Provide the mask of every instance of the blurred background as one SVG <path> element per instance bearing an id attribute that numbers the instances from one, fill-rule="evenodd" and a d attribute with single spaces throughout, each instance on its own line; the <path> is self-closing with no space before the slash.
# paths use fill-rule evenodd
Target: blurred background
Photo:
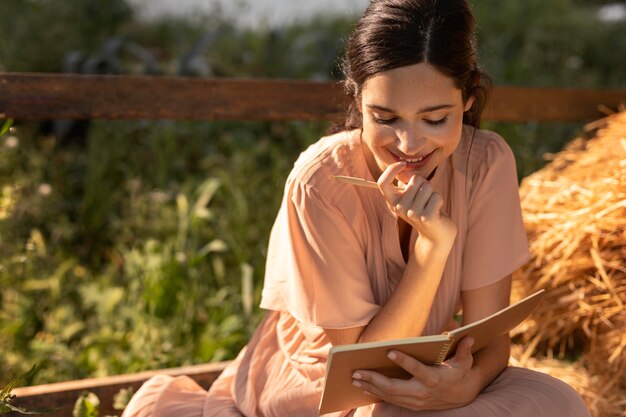
<path id="1" fill-rule="evenodd" d="M 258 28 L 262 26 L 278 27 L 295 24 L 299 21 L 306 21 L 312 15 L 325 15 L 330 18 L 340 15 L 346 15 L 355 17 L 361 14 L 368 4 L 368 0 L 328 0 L 291 2 L 284 0 L 259 0 L 255 1 L 237 0 L 183 0 L 176 2 L 169 0 L 130 0 L 129 3 L 134 6 L 138 17 L 142 19 L 157 19 L 164 15 L 188 16 L 197 13 L 212 13 L 217 9 L 223 10 L 235 24 L 241 27 L 249 27 Z"/>
<path id="2" fill-rule="evenodd" d="M 43 369 L 28 383 L 43 383 L 230 359 L 241 349 L 263 314 L 258 308 L 268 234 L 281 198 L 284 181 L 297 155 L 327 130 L 327 122 L 280 122 L 62 121 L 18 122 L 0 141 L 0 384 L 40 363 Z M 336 65 L 346 38 L 367 1 L 273 0 L 254 1 L 110 0 L 0 0 L 0 71 L 67 72 L 90 74 L 146 74 L 157 76 L 280 78 L 333 81 L 341 77 Z M 591 0 L 473 0 L 478 23 L 481 63 L 497 85 L 587 88 L 626 88 L 626 3 Z M 516 153 L 520 180 L 544 165 L 548 156 L 582 133 L 582 123 L 484 123 L 484 127 L 499 131 Z"/>

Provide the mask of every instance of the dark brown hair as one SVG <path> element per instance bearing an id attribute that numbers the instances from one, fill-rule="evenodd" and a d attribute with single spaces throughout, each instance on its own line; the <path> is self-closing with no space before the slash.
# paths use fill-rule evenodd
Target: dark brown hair
<path id="1" fill-rule="evenodd" d="M 469 97 L 474 96 L 475 100 L 470 110 L 464 113 L 464 123 L 477 127 L 490 91 L 490 80 L 478 67 L 475 35 L 476 23 L 470 6 L 466 0 L 372 0 L 350 37 L 342 63 L 342 68 L 345 77 L 344 84 L 347 93 L 354 99 L 349 108 L 343 129 L 349 130 L 362 127 L 362 116 L 358 110 L 357 102 L 360 98 L 364 83 L 371 77 L 378 73 L 405 66 L 421 63 L 428 63 L 453 80 L 456 86 L 461 90 L 464 103 Z"/>

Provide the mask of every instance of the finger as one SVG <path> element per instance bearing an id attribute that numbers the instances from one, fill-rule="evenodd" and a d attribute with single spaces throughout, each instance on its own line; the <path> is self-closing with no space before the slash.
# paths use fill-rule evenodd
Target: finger
<path id="1" fill-rule="evenodd" d="M 376 387 L 376 391 L 389 393 L 393 391 L 395 387 L 395 383 L 392 378 L 389 378 L 379 373 L 371 371 L 360 370 L 353 373 L 353 385 L 368 391 L 372 392 L 372 387 Z"/>
<path id="2" fill-rule="evenodd" d="M 435 192 L 431 194 L 429 199 L 425 205 L 422 215 L 426 218 L 436 218 L 440 215 L 443 204 L 443 200 L 442 196 L 438 193 Z"/>
<path id="3" fill-rule="evenodd" d="M 409 209 L 413 206 L 414 201 L 419 192 L 421 187 L 426 180 L 421 177 L 416 176 L 412 176 L 403 192 L 401 197 L 395 207 L 397 213 L 407 213 Z"/>
<path id="4" fill-rule="evenodd" d="M 403 161 L 402 161 L 391 164 L 383 171 L 377 182 L 380 185 L 393 185 L 393 182 L 398 174 L 404 170 L 407 164 Z"/>
<path id="5" fill-rule="evenodd" d="M 428 396 L 428 394 L 424 389 L 412 388 L 408 390 L 409 394 L 400 394 L 388 391 L 372 383 L 365 381 L 355 381 L 354 385 L 361 389 L 365 394 L 373 396 L 394 404 L 404 406 L 412 406 L 412 408 L 419 407 Z M 408 383 L 411 381 L 403 381 Z"/>
<path id="6" fill-rule="evenodd" d="M 424 211 L 427 204 L 429 200 L 433 194 L 433 187 L 431 183 L 426 180 L 421 186 L 418 193 L 415 198 L 412 206 L 410 210 L 410 216 L 413 218 L 418 218 L 424 216 Z"/>
<path id="7" fill-rule="evenodd" d="M 433 367 L 428 366 L 410 356 L 398 351 L 393 350 L 388 355 L 389 358 L 408 372 L 426 387 L 434 387 L 440 380 L 440 374 L 438 369 Z"/>
<path id="8" fill-rule="evenodd" d="M 398 174 L 404 170 L 406 166 L 406 162 L 402 161 L 389 165 L 384 171 L 379 178 L 377 182 L 381 191 L 387 200 L 395 204 L 395 199 L 397 199 L 397 189 L 393 182 Z"/>
<path id="9" fill-rule="evenodd" d="M 353 375 L 353 385 L 382 398 L 395 397 L 405 395 L 411 396 L 420 391 L 424 391 L 424 387 L 418 380 L 390 378 L 373 371 L 356 371 Z"/>
<path id="10" fill-rule="evenodd" d="M 472 348 L 475 342 L 474 338 L 470 337 L 464 337 L 457 346 L 457 349 L 454 356 L 448 361 L 448 365 L 459 368 L 470 369 L 473 363 Z"/>

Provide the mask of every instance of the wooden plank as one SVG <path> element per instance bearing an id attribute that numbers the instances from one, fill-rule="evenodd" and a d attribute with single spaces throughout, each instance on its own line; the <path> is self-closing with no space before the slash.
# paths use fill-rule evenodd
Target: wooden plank
<path id="1" fill-rule="evenodd" d="M 342 118 L 339 105 L 334 100 L 342 95 L 339 84 L 319 82 L 284 80 L 206 79 L 173 77 L 48 74 L 10 73 L 0 73 L 0 117 L 12 117 L 18 119 L 162 119 L 189 120 L 334 120 Z"/>
<path id="2" fill-rule="evenodd" d="M 499 87 L 494 89 L 493 93 L 483 116 L 484 120 L 517 122 L 526 121 L 584 121 L 597 119 L 607 115 L 598 110 L 598 106 L 605 106 L 616 112 L 620 103 L 626 103 L 626 90 L 604 90 L 582 89 L 549 88 L 513 87 Z"/>
<path id="3" fill-rule="evenodd" d="M 229 362 L 214 363 L 150 371 L 99 378 L 94 378 L 35 386 L 17 388 L 12 391 L 16 395 L 15 404 L 29 409 L 62 407 L 58 412 L 48 414 L 55 417 L 71 417 L 74 404 L 82 392 L 89 391 L 97 395 L 101 401 L 100 415 L 121 415 L 120 410 L 113 410 L 113 396 L 122 389 L 132 387 L 136 392 L 143 382 L 155 375 L 162 374 L 174 376 L 187 375 L 193 379 L 204 388 L 208 389 Z"/>
<path id="4" fill-rule="evenodd" d="M 343 119 L 342 106 L 349 101 L 338 83 L 288 80 L 250 79 L 207 79 L 171 77 L 17 73 L 0 73 L 0 118 L 7 117 L 41 120 L 52 119 L 162 119 L 185 120 L 260 120 L 274 121 L 295 120 L 322 120 L 337 121 Z M 616 110 L 619 103 L 626 103 L 626 90 L 609 90 L 509 87 L 496 87 L 485 113 L 484 120 L 517 122 L 534 121 L 588 121 L 604 115 L 597 110 L 600 104 Z"/>

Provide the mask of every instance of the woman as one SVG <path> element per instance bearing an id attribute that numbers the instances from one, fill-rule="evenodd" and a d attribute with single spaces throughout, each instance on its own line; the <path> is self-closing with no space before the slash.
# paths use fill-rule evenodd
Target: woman
<path id="1" fill-rule="evenodd" d="M 271 233 L 261 307 L 269 311 L 247 346 L 206 393 L 188 378 L 156 377 L 146 383 L 129 404 L 124 416 L 164 416 L 176 414 L 188 416 L 316 416 L 329 348 L 334 345 L 440 333 L 451 325 L 453 315 L 462 310 L 464 324 L 477 320 L 509 305 L 511 273 L 529 259 L 520 208 L 514 158 L 507 144 L 496 134 L 477 129 L 486 96 L 485 77 L 477 66 L 473 16 L 466 0 L 374 0 L 361 18 L 349 42 L 344 62 L 345 84 L 354 101 L 343 131 L 318 141 L 300 156 L 287 181 L 283 202 Z M 339 416 L 588 416 L 583 402 L 569 386 L 551 377 L 527 370 L 507 367 L 510 343 L 504 335 L 472 356 L 472 339 L 462 340 L 455 356 L 439 367 L 428 367 L 396 351 L 390 356 L 414 376 L 409 380 L 394 380 L 366 370 L 355 371 L 353 383 L 383 402 L 333 414 Z M 378 182 L 378 189 L 363 188 L 335 180 L 334 175 L 354 176 Z"/>

